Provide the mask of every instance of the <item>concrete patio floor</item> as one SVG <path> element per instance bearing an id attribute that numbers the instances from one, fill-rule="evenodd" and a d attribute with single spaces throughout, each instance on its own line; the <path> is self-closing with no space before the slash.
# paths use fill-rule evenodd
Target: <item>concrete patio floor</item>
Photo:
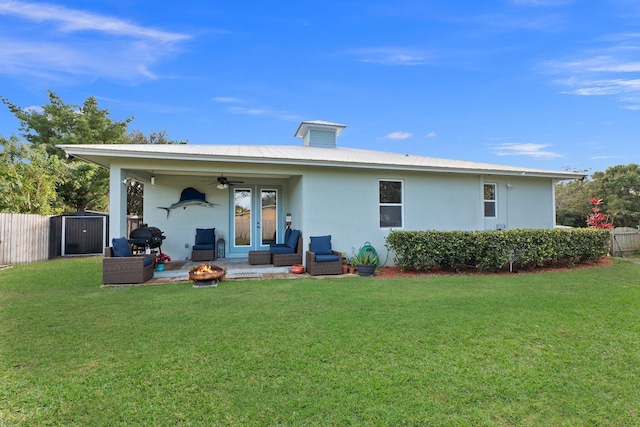
<path id="1" fill-rule="evenodd" d="M 212 261 L 187 262 L 181 261 L 165 264 L 165 271 L 154 271 L 154 277 L 144 284 L 156 284 L 178 282 L 188 282 L 189 278 L 188 273 L 191 268 L 203 264 L 210 264 L 218 266 L 226 270 L 225 280 L 240 280 L 282 278 L 294 279 L 304 277 L 310 277 L 307 273 L 295 274 L 291 273 L 291 267 L 276 267 L 270 264 L 260 265 L 253 265 L 249 264 L 247 258 L 241 259 L 219 259 Z"/>

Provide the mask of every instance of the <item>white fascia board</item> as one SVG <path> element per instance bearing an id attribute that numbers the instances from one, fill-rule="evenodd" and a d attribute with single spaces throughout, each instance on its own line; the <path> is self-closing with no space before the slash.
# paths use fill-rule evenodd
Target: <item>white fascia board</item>
<path id="1" fill-rule="evenodd" d="M 56 146 L 76 157 L 109 168 L 112 158 L 135 158 L 149 160 L 170 160 L 206 162 L 272 164 L 297 166 L 384 170 L 390 170 L 420 172 L 510 176 L 550 178 L 558 180 L 582 179 L 586 174 L 567 172 L 560 172 L 505 166 L 503 170 L 499 164 L 496 168 L 486 167 L 475 168 L 450 166 L 406 165 L 390 163 L 363 162 L 343 160 L 332 160 L 254 156 L 226 154 L 213 154 L 162 152 L 130 149 L 125 150 L 117 149 L 118 145 L 108 146 L 74 145 L 60 145 Z"/>

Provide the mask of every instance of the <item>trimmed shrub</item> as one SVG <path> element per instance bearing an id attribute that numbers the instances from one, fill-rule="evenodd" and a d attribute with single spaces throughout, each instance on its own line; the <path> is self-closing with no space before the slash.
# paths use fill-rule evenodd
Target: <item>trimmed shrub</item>
<path id="1" fill-rule="evenodd" d="M 466 268 L 476 268 L 482 271 L 495 272 L 510 264 L 519 269 L 529 269 L 556 264 L 572 265 L 589 261 L 596 261 L 607 254 L 610 241 L 610 232 L 605 230 L 581 228 L 579 229 L 519 229 L 495 231 L 391 231 L 386 240 L 393 252 L 395 264 L 406 270 L 427 271 L 436 268 L 444 268 L 459 271 Z"/>

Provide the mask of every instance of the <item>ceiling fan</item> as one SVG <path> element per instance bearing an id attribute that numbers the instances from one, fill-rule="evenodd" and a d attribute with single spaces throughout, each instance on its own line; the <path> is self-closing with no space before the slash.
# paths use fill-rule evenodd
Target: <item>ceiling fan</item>
<path id="1" fill-rule="evenodd" d="M 226 189 L 231 185 L 242 183 L 244 182 L 242 181 L 235 181 L 229 180 L 225 177 L 222 174 L 221 176 L 217 178 L 217 188 L 223 190 L 221 189 Z"/>

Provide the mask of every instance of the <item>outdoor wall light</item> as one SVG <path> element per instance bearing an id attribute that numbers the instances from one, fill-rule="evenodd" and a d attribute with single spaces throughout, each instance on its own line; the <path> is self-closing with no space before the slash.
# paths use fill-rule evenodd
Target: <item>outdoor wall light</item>
<path id="1" fill-rule="evenodd" d="M 507 189 L 510 190 L 514 188 L 513 184 L 509 183 L 507 183 L 506 186 Z"/>
<path id="2" fill-rule="evenodd" d="M 153 174 L 150 179 L 151 185 L 154 186 L 155 184 L 155 177 Z"/>

